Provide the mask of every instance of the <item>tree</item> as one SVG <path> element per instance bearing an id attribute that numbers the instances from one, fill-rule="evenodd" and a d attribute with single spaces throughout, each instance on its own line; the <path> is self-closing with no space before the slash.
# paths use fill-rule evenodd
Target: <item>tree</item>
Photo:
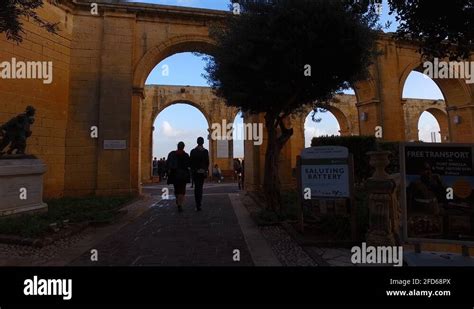
<path id="1" fill-rule="evenodd" d="M 56 33 L 57 29 L 57 24 L 49 23 L 37 15 L 36 10 L 37 9 L 43 6 L 43 0 L 2 0 L 0 4 L 0 33 L 6 33 L 7 39 L 19 43 L 22 41 L 23 28 L 23 24 L 21 20 L 23 18 L 31 19 L 36 23 L 50 32 Z"/>
<path id="2" fill-rule="evenodd" d="M 420 43 L 420 50 L 423 55 L 428 58 L 441 58 L 448 57 L 452 60 L 467 59 L 474 48 L 474 0 L 451 0 L 443 4 L 429 0 L 389 0 L 391 12 L 390 13 L 395 15 L 399 25 L 396 36 L 400 39 L 410 39 Z"/>
<path id="3" fill-rule="evenodd" d="M 307 104 L 311 104 L 314 108 L 323 107 L 340 89 L 348 89 L 352 83 L 367 77 L 369 67 L 375 48 L 376 32 L 372 30 L 376 27 L 377 15 L 372 11 L 353 5 L 352 1 L 312 0 L 240 0 L 241 14 L 229 16 L 221 27 L 213 29 L 211 33 L 217 45 L 208 61 L 206 69 L 208 81 L 217 94 L 225 99 L 228 105 L 240 108 L 243 112 L 264 113 L 265 124 L 268 136 L 265 160 L 264 191 L 268 207 L 279 212 L 281 204 L 278 162 L 281 150 L 293 134 L 293 130 L 285 126 L 285 118 Z"/>

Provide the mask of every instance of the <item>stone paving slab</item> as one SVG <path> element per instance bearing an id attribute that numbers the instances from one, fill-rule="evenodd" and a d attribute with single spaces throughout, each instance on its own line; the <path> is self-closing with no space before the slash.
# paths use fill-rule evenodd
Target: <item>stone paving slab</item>
<path id="1" fill-rule="evenodd" d="M 234 211 L 237 217 L 253 260 L 256 266 L 262 266 L 269 267 L 282 266 L 272 249 L 263 236 L 259 228 L 252 219 L 246 208 L 241 201 L 241 196 L 238 194 L 229 194 Z"/>
<path id="2" fill-rule="evenodd" d="M 227 194 L 205 196 L 202 212 L 195 212 L 193 199 L 188 198 L 184 207 L 184 213 L 178 213 L 174 200 L 162 200 L 134 222 L 126 226 L 91 249 L 97 249 L 99 258 L 97 262 L 91 262 L 89 250 L 70 264 L 74 266 L 231 266 L 254 266 L 253 262 L 229 198 Z M 235 249 L 240 250 L 240 262 L 235 262 L 232 257 Z"/>

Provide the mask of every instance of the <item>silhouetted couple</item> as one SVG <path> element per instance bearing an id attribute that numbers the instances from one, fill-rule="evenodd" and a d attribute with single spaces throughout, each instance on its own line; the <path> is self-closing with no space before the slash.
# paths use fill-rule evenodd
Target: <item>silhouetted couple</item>
<path id="1" fill-rule="evenodd" d="M 185 145 L 182 141 L 178 143 L 178 149 L 170 153 L 167 160 L 169 169 L 170 170 L 167 183 L 173 185 L 176 198 L 176 202 L 179 212 L 183 212 L 183 206 L 185 201 L 186 185 L 191 182 L 191 177 L 193 178 L 194 184 L 194 190 L 196 206 L 196 211 L 201 211 L 202 203 L 204 181 L 207 177 L 209 166 L 209 152 L 203 146 L 204 142 L 204 138 L 200 137 L 197 140 L 197 147 L 192 150 L 190 156 L 184 151 Z"/>

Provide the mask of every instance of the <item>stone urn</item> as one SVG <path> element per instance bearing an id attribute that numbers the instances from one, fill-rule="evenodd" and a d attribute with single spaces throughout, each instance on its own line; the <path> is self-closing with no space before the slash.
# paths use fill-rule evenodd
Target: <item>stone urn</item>
<path id="1" fill-rule="evenodd" d="M 376 246 L 391 246 L 397 244 L 393 232 L 393 211 L 395 204 L 394 194 L 396 185 L 391 176 L 385 170 L 390 162 L 389 157 L 392 153 L 388 151 L 375 151 L 366 153 L 370 158 L 370 164 L 375 170 L 373 176 L 367 180 L 366 187 L 369 194 L 369 228 L 367 236 L 367 243 Z"/>
<path id="2" fill-rule="evenodd" d="M 390 178 L 390 175 L 385 171 L 386 167 L 390 164 L 389 155 L 391 155 L 391 151 L 374 151 L 370 152 L 367 152 L 367 155 L 370 156 L 370 165 L 376 170 L 370 179 L 375 180 L 386 180 Z"/>

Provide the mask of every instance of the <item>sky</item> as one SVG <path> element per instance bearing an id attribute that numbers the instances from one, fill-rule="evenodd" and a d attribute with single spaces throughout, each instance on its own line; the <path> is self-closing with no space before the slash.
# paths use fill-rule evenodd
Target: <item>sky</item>
<path id="1" fill-rule="evenodd" d="M 208 124 L 201 112 L 192 106 L 184 104 L 170 106 L 157 116 L 155 123 L 153 154 L 157 157 L 166 157 L 169 152 L 175 149 L 178 141 L 183 140 L 187 146 L 185 150 L 189 151 L 194 147 L 197 136 L 207 137 Z M 203 76 L 205 64 L 204 60 L 191 53 L 180 53 L 169 57 L 158 64 L 147 79 L 146 84 L 169 85 L 209 86 Z M 417 72 L 412 72 L 409 76 L 405 85 L 403 93 L 403 98 L 436 99 L 443 99 L 441 92 L 432 80 Z M 306 146 L 310 145 L 311 137 L 326 135 L 339 135 L 339 126 L 336 119 L 331 113 L 327 112 L 320 115 L 322 121 L 318 123 L 311 122 L 309 114 L 305 124 L 305 138 Z M 228 10 L 229 1 L 225 0 L 143 0 L 130 2 L 138 2 L 222 10 Z M 437 140 L 440 141 L 439 126 L 433 116 L 425 112 L 420 118 L 419 126 L 420 132 L 420 139 L 427 142 L 431 142 L 431 132 L 438 132 Z M 387 1 L 384 0 L 380 24 L 392 21 L 392 26 L 384 31 L 390 32 L 396 30 L 396 24 L 393 16 L 388 15 Z M 237 140 L 234 144 L 234 151 L 235 157 L 243 157 L 243 142 Z M 164 65 L 168 65 L 169 73 L 167 77 L 162 74 Z M 242 118 L 237 117 L 236 121 L 242 124 Z M 345 93 L 353 94 L 352 90 Z"/>

